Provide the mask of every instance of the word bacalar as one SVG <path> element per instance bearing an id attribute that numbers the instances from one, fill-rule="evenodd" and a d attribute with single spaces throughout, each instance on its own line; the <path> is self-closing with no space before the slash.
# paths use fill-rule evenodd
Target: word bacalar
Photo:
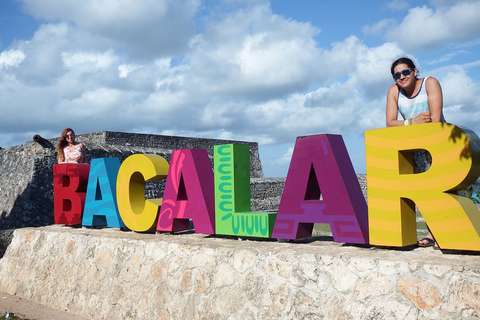
<path id="1" fill-rule="evenodd" d="M 480 212 L 469 198 L 457 195 L 455 191 L 472 184 L 480 175 L 480 139 L 472 131 L 445 123 L 430 123 L 418 125 L 365 131 L 368 207 L 341 135 L 322 134 L 297 138 L 280 203 L 277 212 L 251 212 L 249 146 L 232 144 L 215 146 L 213 171 L 206 149 L 173 150 L 170 165 L 162 156 L 135 154 L 121 162 L 116 158 L 93 159 L 90 164 L 54 164 L 54 219 L 56 224 L 93 226 L 126 227 L 136 232 L 186 230 L 191 219 L 197 233 L 285 239 L 297 239 L 311 236 L 314 223 L 326 223 L 330 225 L 334 241 L 385 246 L 408 246 L 416 243 L 416 206 L 421 213 L 439 245 L 442 249 L 480 250 Z M 432 155 L 432 165 L 426 172 L 413 174 L 412 152 L 425 149 Z M 163 198 L 145 199 L 145 182 L 166 179 Z"/>

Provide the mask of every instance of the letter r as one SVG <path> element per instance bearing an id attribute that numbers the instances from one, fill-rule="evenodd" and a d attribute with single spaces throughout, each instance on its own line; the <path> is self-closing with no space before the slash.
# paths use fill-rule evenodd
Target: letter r
<path id="1" fill-rule="evenodd" d="M 417 243 L 415 205 L 421 213 L 439 245 L 443 249 L 480 250 L 480 213 L 474 204 L 470 199 L 458 195 L 453 192 L 473 183 L 480 174 L 480 140 L 476 134 L 469 130 L 446 123 L 429 123 L 417 125 L 365 131 L 370 243 L 375 245 L 396 246 L 405 246 Z M 412 156 L 413 151 L 428 150 L 432 157 L 431 167 L 425 172 L 413 174 Z"/>

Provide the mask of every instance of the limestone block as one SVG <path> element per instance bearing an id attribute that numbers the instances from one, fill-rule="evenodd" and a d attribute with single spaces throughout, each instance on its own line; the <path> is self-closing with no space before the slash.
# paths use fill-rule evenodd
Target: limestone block
<path id="1" fill-rule="evenodd" d="M 361 278 L 357 283 L 354 290 L 354 294 L 355 298 L 362 301 L 365 300 L 370 299 L 373 297 L 385 295 L 389 293 L 392 287 L 392 285 L 386 275 L 382 273 L 374 272 L 376 273 L 370 273 Z"/>
<path id="2" fill-rule="evenodd" d="M 377 266 L 375 261 L 374 260 L 363 257 L 352 257 L 350 260 L 350 265 L 356 269 L 359 273 L 362 273 L 367 272 L 373 269 Z"/>
<path id="3" fill-rule="evenodd" d="M 256 264 L 257 260 L 257 253 L 251 250 L 239 250 L 234 254 L 233 261 L 233 266 L 235 270 L 241 274 L 250 269 Z"/>
<path id="4" fill-rule="evenodd" d="M 326 306 L 322 303 L 326 298 L 325 294 L 320 295 L 316 292 L 308 290 L 302 289 L 293 292 L 293 301 L 291 309 L 288 313 L 290 319 L 298 319 L 302 318 L 311 319 L 324 319 L 325 312 Z"/>
<path id="5" fill-rule="evenodd" d="M 480 284 L 477 278 L 477 283 L 464 279 L 463 280 L 460 276 L 456 276 L 451 278 L 449 293 L 449 300 L 448 311 L 470 316 L 475 317 L 480 317 Z"/>
<path id="6" fill-rule="evenodd" d="M 438 305 L 441 302 L 440 291 L 437 286 L 433 284 L 423 280 L 417 279 L 410 277 L 401 277 L 397 283 L 397 289 L 409 299 L 413 302 L 418 309 L 432 309 Z"/>
<path id="7" fill-rule="evenodd" d="M 218 288 L 232 285 L 235 281 L 237 274 L 233 268 L 227 263 L 223 263 L 221 262 L 214 276 L 214 284 L 216 288 Z"/>
<path id="8" fill-rule="evenodd" d="M 325 319 L 335 319 L 342 320 L 357 319 L 359 314 L 364 314 L 364 305 L 359 308 L 355 306 L 355 304 L 350 301 L 343 296 L 339 295 L 335 295 L 330 297 L 325 305 Z"/>
<path id="9" fill-rule="evenodd" d="M 424 270 L 429 274 L 435 275 L 435 276 L 440 278 L 446 275 L 447 273 L 452 271 L 452 266 L 448 265 L 432 264 L 424 264 L 423 267 Z"/>
<path id="10" fill-rule="evenodd" d="M 416 309 L 406 304 L 400 302 L 389 297 L 384 297 L 386 298 L 376 300 L 372 303 L 367 305 L 365 312 L 364 319 L 383 319 L 398 320 L 405 319 L 410 320 L 419 319 L 416 313 Z"/>
<path id="11" fill-rule="evenodd" d="M 268 291 L 264 293 L 262 297 L 260 298 L 261 300 L 262 307 L 259 314 L 260 318 L 265 319 L 279 319 L 283 318 L 284 312 L 288 312 L 289 306 L 287 305 L 288 297 L 290 293 L 290 289 L 286 282 L 282 284 L 268 287 Z"/>
<path id="12" fill-rule="evenodd" d="M 347 266 L 339 264 L 339 265 L 332 267 L 332 277 L 335 288 L 337 290 L 340 292 L 345 292 L 349 291 L 351 292 L 354 288 L 359 277 L 350 270 Z"/>
<path id="13" fill-rule="evenodd" d="M 265 264 L 266 270 L 267 273 L 271 275 L 275 275 L 279 276 L 283 278 L 288 278 L 292 271 L 293 267 L 290 263 L 280 260 L 268 259 Z M 302 261 L 301 266 L 305 267 L 305 266 Z"/>

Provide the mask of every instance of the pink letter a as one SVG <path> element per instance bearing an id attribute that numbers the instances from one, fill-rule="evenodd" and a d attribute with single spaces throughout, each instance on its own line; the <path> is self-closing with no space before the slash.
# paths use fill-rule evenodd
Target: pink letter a
<path id="1" fill-rule="evenodd" d="M 178 231 L 188 229 L 188 221 L 192 218 L 196 233 L 215 234 L 214 175 L 207 152 L 205 149 L 185 149 L 173 151 L 172 154 L 162 203 L 157 226 L 157 231 Z"/>
<path id="2" fill-rule="evenodd" d="M 329 223 L 333 235 L 334 241 L 350 243 L 368 243 L 368 209 L 342 137 L 338 135 L 323 134 L 297 138 L 280 204 L 272 237 L 283 239 L 298 239 L 311 236 L 314 223 Z"/>

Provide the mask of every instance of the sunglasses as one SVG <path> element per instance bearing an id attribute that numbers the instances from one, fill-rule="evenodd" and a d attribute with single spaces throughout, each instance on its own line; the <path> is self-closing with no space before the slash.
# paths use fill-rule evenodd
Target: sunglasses
<path id="1" fill-rule="evenodd" d="M 415 68 L 410 68 L 412 69 L 406 69 L 400 72 L 398 72 L 394 74 L 393 75 L 393 79 L 396 80 L 400 79 L 402 74 L 404 77 L 405 75 L 405 77 L 410 75 L 411 73 Z"/>

